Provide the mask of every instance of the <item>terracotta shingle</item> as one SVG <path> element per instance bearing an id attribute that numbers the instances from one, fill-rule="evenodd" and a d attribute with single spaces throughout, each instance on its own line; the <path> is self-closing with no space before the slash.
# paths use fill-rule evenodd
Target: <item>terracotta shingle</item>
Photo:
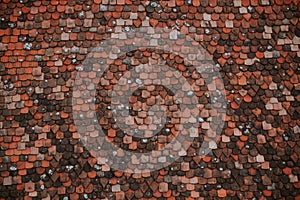
<path id="1" fill-rule="evenodd" d="M 174 198 L 195 199 L 233 198 L 246 199 L 296 199 L 299 195 L 299 100 L 300 78 L 299 73 L 300 41 L 299 6 L 297 1 L 268 0 L 198 1 L 142 1 L 138 3 L 126 0 L 105 0 L 82 3 L 73 1 L 32 1 L 22 0 L 17 2 L 3 1 L 0 6 L 0 166 L 0 199 L 143 199 Z M 137 66 L 164 59 L 168 66 L 174 69 L 195 86 L 194 93 L 200 103 L 199 118 L 191 118 L 191 123 L 200 123 L 198 131 L 189 134 L 197 136 L 186 152 L 180 152 L 181 158 L 161 170 L 139 174 L 129 174 L 113 168 L 103 160 L 97 160 L 93 155 L 98 152 L 89 151 L 83 144 L 80 127 L 74 126 L 75 117 L 92 117 L 89 112 L 84 116 L 75 116 L 73 110 L 89 111 L 91 105 L 97 107 L 98 121 L 107 136 L 105 140 L 125 150 L 111 153 L 116 157 L 122 157 L 126 151 L 144 153 L 163 148 L 173 138 L 180 133 L 180 120 L 177 115 L 181 108 L 176 104 L 176 100 L 167 88 L 158 84 L 136 89 L 129 98 L 131 118 L 126 118 L 126 123 L 131 128 L 138 124 L 140 130 L 146 129 L 147 139 L 134 137 L 117 126 L 111 107 L 111 91 L 122 76 Z M 97 56 L 117 58 L 99 82 L 81 89 L 88 92 L 97 89 L 95 99 L 88 100 L 73 88 L 77 73 L 86 70 L 85 78 L 94 79 L 99 75 L 81 65 L 87 57 L 91 47 L 96 47 L 106 38 L 113 37 L 128 45 L 132 44 L 125 33 L 141 27 L 166 27 L 170 30 L 177 30 L 182 34 L 189 35 L 211 55 L 222 77 L 226 93 L 226 117 L 220 140 L 215 143 L 210 140 L 216 134 L 211 131 L 210 122 L 215 114 L 209 106 L 208 90 L 215 91 L 221 84 L 208 84 L 200 74 L 196 73 L 194 68 L 183 61 L 185 57 L 151 49 L 140 49 L 120 57 L 103 52 Z M 165 75 L 162 82 L 168 86 L 179 85 L 180 90 L 188 92 L 189 87 L 180 85 L 180 81 L 172 78 L 172 72 L 159 67 L 156 62 L 157 70 Z M 186 46 L 176 32 L 166 36 L 181 45 L 176 50 L 190 59 L 195 59 L 189 52 L 192 46 Z M 91 143 L 105 149 L 105 144 L 98 145 L 97 140 L 99 133 L 90 125 L 86 130 L 86 136 L 94 138 Z M 166 123 L 153 117 L 159 101 L 165 108 Z M 137 84 L 157 77 L 156 73 L 142 72 L 133 82 Z M 167 162 L 168 156 L 150 160 L 132 159 L 132 164 Z M 212 153 L 205 156 L 198 156 L 199 147 L 207 141 L 207 148 L 213 148 Z M 186 142 L 181 140 L 173 147 L 180 149 Z M 121 97 L 131 87 L 127 84 L 121 92 Z M 182 117 L 189 118 L 191 114 L 187 109 Z M 76 106 L 72 107 L 72 97 L 78 99 Z M 150 44 L 160 44 L 161 39 L 152 40 Z M 150 130 L 160 130 L 155 137 Z M 183 98 L 185 102 L 191 99 Z"/>

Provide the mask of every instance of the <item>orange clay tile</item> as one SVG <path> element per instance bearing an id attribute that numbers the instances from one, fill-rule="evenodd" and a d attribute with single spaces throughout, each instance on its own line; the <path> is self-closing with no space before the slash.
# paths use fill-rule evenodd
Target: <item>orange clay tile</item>
<path id="1" fill-rule="evenodd" d="M 192 199 L 238 198 L 243 199 L 297 199 L 300 186 L 298 170 L 299 154 L 299 80 L 300 45 L 299 6 L 297 0 L 234 0 L 229 4 L 222 1 L 142 1 L 138 4 L 128 0 L 97 0 L 85 3 L 69 1 L 25 1 L 11 2 L 6 0 L 1 3 L 0 44 L 0 172 L 0 199 L 106 199 L 156 199 L 160 198 L 173 199 L 179 198 Z M 147 152 L 164 148 L 167 142 L 179 134 L 180 119 L 172 114 L 180 108 L 169 100 L 162 101 L 168 106 L 168 122 L 158 136 L 145 140 L 134 137 L 124 132 L 116 125 L 112 111 L 108 107 L 112 98 L 108 95 L 122 76 L 138 65 L 160 58 L 166 61 L 168 66 L 179 72 L 191 83 L 195 83 L 195 95 L 203 104 L 199 113 L 199 136 L 189 148 L 187 154 L 168 166 L 154 172 L 145 171 L 141 174 L 130 174 L 114 169 L 93 157 L 97 150 L 88 150 L 83 144 L 80 128 L 75 126 L 73 109 L 87 111 L 87 117 L 91 117 L 90 107 L 78 91 L 73 90 L 74 81 L 91 48 L 97 46 L 115 32 L 124 32 L 143 27 L 166 27 L 170 30 L 178 30 L 181 34 L 190 35 L 197 41 L 191 44 L 204 47 L 220 71 L 226 95 L 226 111 L 225 124 L 216 143 L 212 144 L 209 137 L 217 135 L 209 129 L 208 123 L 217 112 L 211 110 L 207 103 L 211 101 L 207 96 L 207 90 L 216 90 L 215 86 L 207 83 L 202 79 L 209 74 L 199 74 L 189 71 L 194 69 L 183 62 L 184 58 L 171 53 L 147 49 L 126 53 L 115 60 L 111 69 L 99 80 L 92 80 L 97 90 L 96 98 L 97 120 L 107 136 L 106 140 L 123 149 L 112 154 L 118 157 L 124 157 L 124 151 Z M 153 87 L 140 87 L 128 98 L 131 105 L 130 113 L 135 119 L 134 123 L 144 124 L 157 128 L 148 115 L 148 108 L 156 104 L 158 96 L 165 98 L 171 96 L 165 88 Z M 211 154 L 199 156 L 198 151 L 204 140 L 214 147 Z M 96 138 L 91 143 L 96 147 L 106 147 L 96 143 L 97 131 L 90 125 L 85 134 Z M 178 38 L 176 42 L 180 45 L 173 50 L 187 53 L 191 48 Z M 142 72 L 139 79 L 153 78 L 157 74 Z M 100 74 L 87 72 L 83 78 L 95 79 Z M 132 45 L 132 41 L 124 39 L 122 34 L 118 38 L 127 45 Z M 72 96 L 77 98 L 77 106 L 72 107 Z M 164 72 L 167 78 L 172 77 L 172 72 L 168 70 Z M 217 81 L 217 87 L 222 87 L 222 81 Z M 133 163 L 140 163 L 139 159 L 133 158 Z M 87 92 L 92 86 L 81 88 Z M 175 79 L 171 84 L 181 83 Z M 184 141 L 174 146 L 179 148 Z M 154 158 L 148 162 L 159 162 Z M 109 53 L 103 52 L 102 58 Z M 125 91 L 130 88 L 127 83 Z M 163 72 L 157 67 L 158 72 Z"/>

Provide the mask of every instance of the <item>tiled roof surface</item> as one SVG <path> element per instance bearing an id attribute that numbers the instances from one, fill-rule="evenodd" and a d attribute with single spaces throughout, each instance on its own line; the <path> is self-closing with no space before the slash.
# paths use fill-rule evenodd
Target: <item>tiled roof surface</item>
<path id="1" fill-rule="evenodd" d="M 0 199 L 192 199 L 300 199 L 300 68 L 300 3 L 296 0 L 240 0 L 220 1 L 216 0 L 140 1 L 116 0 L 74 1 L 39 1 L 25 0 L 15 1 L 3 0 L 0 4 Z M 156 171 L 143 174 L 128 174 L 97 163 L 97 161 L 82 144 L 72 114 L 72 96 L 77 94 L 72 89 L 78 68 L 86 57 L 91 47 L 96 47 L 107 37 L 116 32 L 128 31 L 142 27 L 166 27 L 190 35 L 212 55 L 215 62 L 219 65 L 226 92 L 227 106 L 225 125 L 220 138 L 210 155 L 202 156 L 194 156 L 193 152 L 198 148 L 204 138 L 200 136 L 189 149 L 189 153 L 167 167 Z M 126 150 L 149 151 L 160 147 L 160 142 L 138 140 L 119 131 L 111 120 L 111 112 L 106 109 L 109 103 L 105 91 L 111 89 L 118 78 L 115 74 L 129 70 L 126 66 L 116 60 L 116 66 L 112 66 L 98 85 L 98 101 L 99 121 L 106 131 L 109 141 L 116 143 Z M 132 112 L 141 123 L 152 124 L 139 107 L 148 108 L 158 98 L 170 95 L 164 87 L 141 87 L 131 96 Z M 164 54 L 164 58 L 186 77 L 193 81 L 199 79 L 190 66 L 184 66 L 182 58 Z M 148 49 L 127 55 L 137 60 L 135 64 L 145 63 L 156 56 L 154 51 Z M 176 119 L 169 119 L 171 121 L 161 133 L 164 142 L 175 133 Z M 197 95 L 203 104 L 208 101 L 204 94 L 208 87 L 199 82 Z M 208 120 L 211 113 L 201 112 L 201 120 Z M 170 103 L 172 109 L 177 110 L 176 105 Z"/>

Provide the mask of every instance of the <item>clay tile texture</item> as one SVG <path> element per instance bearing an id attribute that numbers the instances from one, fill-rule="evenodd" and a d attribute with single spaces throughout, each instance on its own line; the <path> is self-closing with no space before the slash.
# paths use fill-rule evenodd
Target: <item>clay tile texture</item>
<path id="1" fill-rule="evenodd" d="M 27 200 L 126 199 L 198 199 L 202 200 L 217 199 L 243 199 L 270 200 L 275 199 L 300 200 L 300 6 L 299 0 L 193 0 L 149 1 L 109 0 L 65 1 L 2 0 L 0 4 L 0 199 L 7 200 L 23 199 Z M 200 46 L 202 52 L 196 53 Z"/>

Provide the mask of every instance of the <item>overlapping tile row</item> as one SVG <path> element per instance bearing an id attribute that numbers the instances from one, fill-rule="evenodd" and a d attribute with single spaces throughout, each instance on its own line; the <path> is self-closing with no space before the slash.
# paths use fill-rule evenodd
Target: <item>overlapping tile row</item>
<path id="1" fill-rule="evenodd" d="M 219 198 L 236 199 L 298 199 L 300 183 L 299 178 L 300 130 L 300 91 L 299 73 L 300 53 L 300 9 L 298 1 L 267 0 L 199 1 L 129 1 L 125 0 L 71 1 L 40 1 L 21 0 L 0 2 L 0 166 L 0 198 L 5 199 L 147 199 L 215 199 Z M 80 141 L 80 137 L 73 122 L 72 109 L 72 88 L 76 74 L 91 47 L 96 47 L 107 37 L 123 37 L 119 33 L 142 27 L 167 27 L 191 36 L 213 56 L 214 60 L 220 67 L 226 91 L 227 107 L 226 123 L 219 140 L 211 155 L 201 157 L 190 154 L 182 157 L 170 166 L 143 176 L 127 174 L 98 164 Z M 151 150 L 157 146 L 137 141 L 109 127 L 109 111 L 101 104 L 106 104 L 103 86 L 99 83 L 99 114 L 104 120 L 99 123 L 108 127 L 107 135 L 112 141 L 126 149 Z M 167 91 L 141 87 L 131 99 L 134 112 L 142 102 L 150 103 L 156 91 L 162 91 L 158 94 L 166 95 Z M 139 62 L 144 63 L 151 54 L 145 50 Z M 201 136 L 189 150 L 197 149 L 201 143 Z M 183 75 L 190 67 L 181 65 Z M 204 112 L 201 117 L 205 120 L 210 116 Z M 111 77 L 109 72 L 106 78 L 111 81 L 117 77 Z M 113 72 L 125 71 L 121 66 Z M 145 120 L 141 112 L 139 118 Z M 172 131 L 172 122 L 168 128 Z M 202 87 L 203 93 L 208 88 Z"/>

